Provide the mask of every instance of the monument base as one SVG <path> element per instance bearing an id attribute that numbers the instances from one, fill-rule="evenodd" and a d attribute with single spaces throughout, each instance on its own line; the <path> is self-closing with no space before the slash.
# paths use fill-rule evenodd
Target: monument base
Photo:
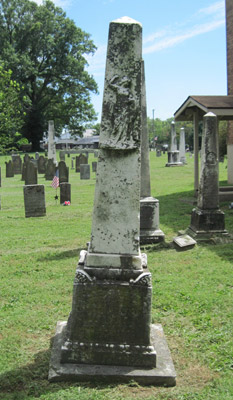
<path id="1" fill-rule="evenodd" d="M 196 240 L 211 240 L 214 238 L 228 238 L 229 236 L 228 232 L 225 229 L 225 214 L 220 209 L 211 211 L 196 208 L 192 210 L 190 227 L 184 232 L 192 237 Z"/>
<path id="2" fill-rule="evenodd" d="M 163 232 L 159 228 L 159 200 L 155 198 L 151 197 L 145 197 L 140 200 L 140 245 L 152 244 L 164 241 L 165 236 Z"/>
<path id="3" fill-rule="evenodd" d="M 168 167 L 175 166 L 182 166 L 184 165 L 181 161 L 180 163 L 179 156 L 179 151 L 168 151 L 168 163 L 164 166 Z"/>
<path id="4" fill-rule="evenodd" d="M 157 356 L 157 364 L 155 368 L 140 368 L 128 366 L 100 365 L 81 364 L 69 363 L 61 363 L 61 349 L 65 339 L 66 321 L 58 322 L 55 336 L 53 340 L 52 350 L 48 378 L 50 382 L 61 381 L 77 381 L 77 382 L 94 380 L 108 382 L 122 382 L 126 383 L 133 380 L 143 385 L 156 385 L 170 387 L 176 385 L 176 374 L 170 352 L 161 325 L 151 325 L 151 343 L 156 350 Z"/>

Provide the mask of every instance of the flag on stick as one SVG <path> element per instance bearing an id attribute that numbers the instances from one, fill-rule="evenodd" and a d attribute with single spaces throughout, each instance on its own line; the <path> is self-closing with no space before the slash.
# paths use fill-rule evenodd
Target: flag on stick
<path id="1" fill-rule="evenodd" d="M 52 187 L 56 189 L 57 189 L 58 186 L 59 188 L 59 171 L 57 168 L 55 175 L 51 184 Z"/>

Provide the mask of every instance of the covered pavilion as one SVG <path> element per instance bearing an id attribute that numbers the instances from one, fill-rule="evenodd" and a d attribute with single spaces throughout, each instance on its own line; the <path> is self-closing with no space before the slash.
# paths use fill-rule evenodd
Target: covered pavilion
<path id="1" fill-rule="evenodd" d="M 198 135 L 198 127 L 199 121 L 203 120 L 203 117 L 206 113 L 210 112 L 214 113 L 217 117 L 218 121 L 225 120 L 233 120 L 233 95 L 226 95 L 214 96 L 216 95 L 208 96 L 204 95 L 200 96 L 189 96 L 184 102 L 177 110 L 174 114 L 175 121 L 193 121 L 194 127 L 194 185 L 195 195 L 197 195 L 199 183 L 199 158 Z"/>

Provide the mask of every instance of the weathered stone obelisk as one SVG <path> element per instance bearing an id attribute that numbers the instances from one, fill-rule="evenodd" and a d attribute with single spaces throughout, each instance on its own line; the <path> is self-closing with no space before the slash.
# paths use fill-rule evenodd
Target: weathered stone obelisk
<path id="1" fill-rule="evenodd" d="M 161 229 L 159 227 L 159 200 L 151 196 L 150 173 L 149 150 L 149 140 L 147 126 L 147 116 L 146 95 L 145 80 L 144 61 L 142 61 L 142 124 L 141 147 L 141 189 L 140 212 L 140 244 L 151 244 L 163 241 L 165 236 Z"/>
<path id="2" fill-rule="evenodd" d="M 55 140 L 54 125 L 54 121 L 52 120 L 51 119 L 48 123 L 48 159 L 53 159 L 53 160 L 56 164 L 56 148 L 54 138 Z"/>
<path id="3" fill-rule="evenodd" d="M 180 135 L 179 152 L 179 161 L 184 164 L 187 164 L 186 160 L 185 145 L 185 129 L 182 127 L 180 130 Z"/>
<path id="4" fill-rule="evenodd" d="M 168 162 L 166 165 L 166 167 L 175 166 L 180 166 L 184 165 L 179 161 L 179 152 L 177 149 L 177 139 L 176 134 L 175 123 L 176 122 L 172 121 L 171 126 L 171 138 L 170 147 L 168 151 Z"/>
<path id="5" fill-rule="evenodd" d="M 186 232 L 191 236 L 198 240 L 198 239 L 203 240 L 212 238 L 216 236 L 227 236 L 227 232 L 225 228 L 224 212 L 219 209 L 219 169 L 218 162 L 217 139 L 217 116 L 210 112 L 203 117 L 204 125 L 204 133 L 202 141 L 202 153 L 200 181 L 198 194 L 197 207 L 192 211 L 191 218 L 191 223 Z"/>
<path id="6" fill-rule="evenodd" d="M 53 347 L 49 375 L 49 380 L 75 380 L 95 378 L 128 381 L 132 379 L 148 384 L 159 383 L 171 386 L 175 384 L 175 372 L 166 345 L 160 342 L 163 337 L 161 327 L 151 325 L 151 298 L 152 294 L 151 275 L 143 261 L 139 246 L 140 173 L 141 121 L 141 84 L 142 28 L 139 23 L 127 17 L 125 17 L 110 23 L 106 68 L 102 114 L 98 163 L 93 214 L 91 240 L 87 252 L 82 250 L 75 276 L 72 307 L 68 322 L 59 322 Z M 158 345 L 158 354 L 165 349 L 166 357 L 157 357 L 154 344 Z"/>

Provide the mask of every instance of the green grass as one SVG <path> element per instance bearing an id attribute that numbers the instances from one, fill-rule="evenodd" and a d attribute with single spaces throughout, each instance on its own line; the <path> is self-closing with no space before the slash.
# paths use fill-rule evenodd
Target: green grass
<path id="1" fill-rule="evenodd" d="M 0 212 L 1 223 L 0 252 L 1 260 L 0 327 L 0 399 L 9 400 L 39 399 L 44 400 L 101 400 L 105 399 L 190 400 L 229 400 L 233 398 L 233 381 L 232 377 L 233 361 L 232 319 L 233 285 L 232 276 L 233 254 L 233 244 L 211 245 L 204 244 L 183 252 L 178 252 L 169 245 L 179 230 L 188 227 L 193 206 L 193 159 L 188 158 L 188 163 L 185 167 L 165 168 L 168 156 L 156 157 L 155 152 L 151 152 L 151 177 L 152 195 L 160 200 L 160 227 L 166 235 L 166 245 L 156 245 L 147 250 L 149 267 L 153 280 L 153 294 L 152 317 L 153 322 L 162 324 L 171 351 L 177 374 L 177 386 L 173 388 L 143 387 L 133 382 L 129 384 L 104 385 L 100 382 L 74 383 L 49 383 L 47 379 L 51 340 L 58 320 L 66 320 L 71 309 L 73 279 L 80 251 L 90 239 L 95 180 L 94 173 L 89 181 L 80 180 L 79 175 L 70 169 L 70 181 L 72 185 L 72 201 L 70 207 L 64 207 L 54 201 L 55 191 L 40 174 L 38 182 L 45 185 L 47 215 L 42 218 L 24 218 L 23 183 L 19 174 L 12 178 L 5 178 L 5 162 L 9 157 L 0 156 L 0 164 L 2 168 L 2 186 L 0 190 L 2 208 Z M 233 210 L 228 209 L 228 203 L 222 203 L 221 208 L 225 213 L 226 229 L 233 234 Z M 220 165 L 220 183 L 226 183 L 227 176 L 226 163 Z M 91 154 L 89 163 L 95 159 Z M 71 159 L 66 158 L 70 167 Z"/>

